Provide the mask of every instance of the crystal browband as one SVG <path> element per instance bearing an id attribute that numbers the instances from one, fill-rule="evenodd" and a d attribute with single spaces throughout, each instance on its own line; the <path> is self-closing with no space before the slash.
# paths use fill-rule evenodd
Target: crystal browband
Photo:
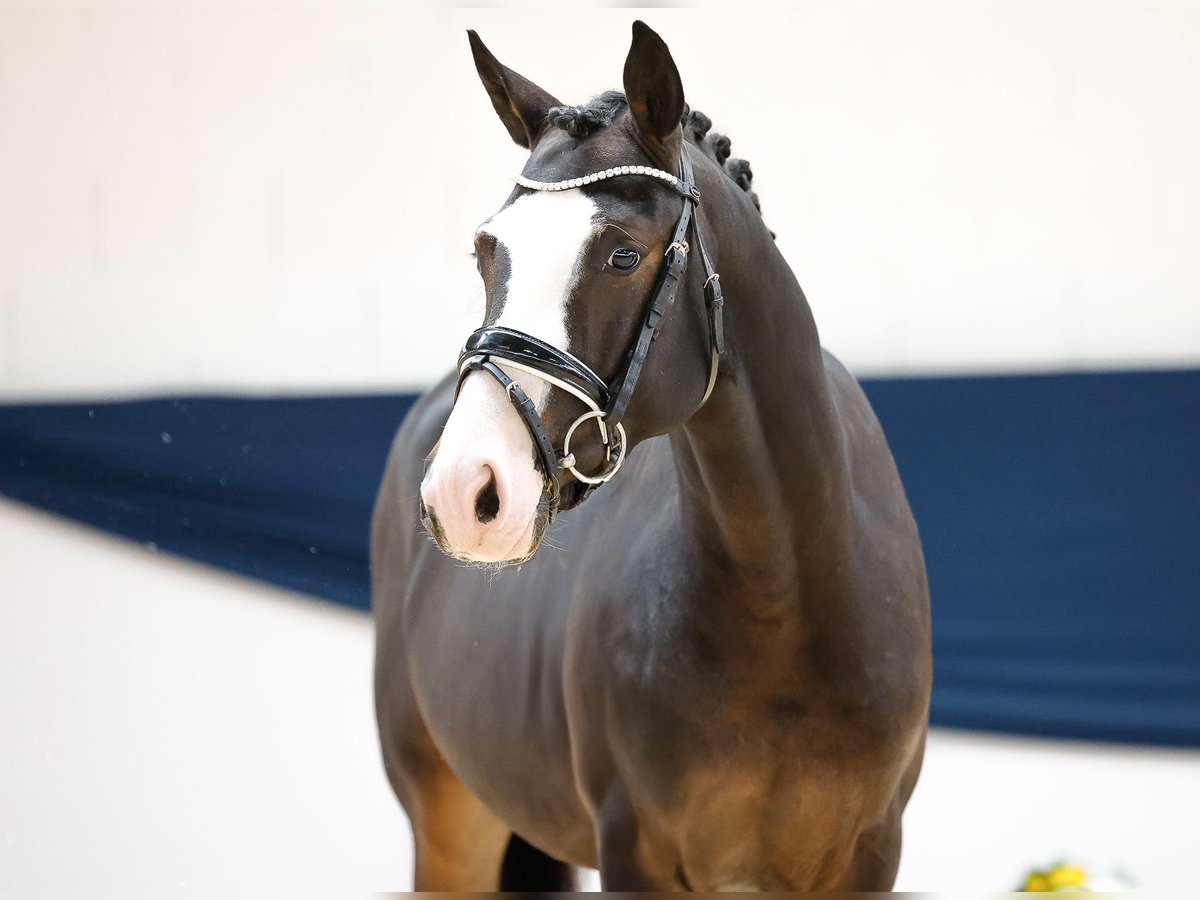
<path id="1" fill-rule="evenodd" d="M 677 176 L 665 171 L 648 166 L 635 165 L 614 167 L 600 172 L 556 182 L 545 182 L 533 180 L 521 175 L 516 176 L 514 180 L 520 186 L 537 191 L 560 191 L 573 189 L 602 180 L 625 175 L 642 175 L 656 178 L 665 182 L 675 189 L 680 191 L 680 182 Z"/>

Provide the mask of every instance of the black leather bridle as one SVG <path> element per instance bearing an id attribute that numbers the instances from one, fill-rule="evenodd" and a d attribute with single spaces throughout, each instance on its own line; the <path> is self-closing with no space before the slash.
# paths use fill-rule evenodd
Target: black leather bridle
<path id="1" fill-rule="evenodd" d="M 703 403 L 714 387 L 720 358 L 724 351 L 723 300 L 719 277 L 704 246 L 698 223 L 693 226 L 694 212 L 701 195 L 694 183 L 691 162 L 686 144 L 681 153 L 678 177 L 648 166 L 622 166 L 578 178 L 548 183 L 518 177 L 517 183 L 532 190 L 553 191 L 573 189 L 608 178 L 629 175 L 650 176 L 679 193 L 684 204 L 643 318 L 642 326 L 619 375 L 609 384 L 577 357 L 521 331 L 504 327 L 483 327 L 471 333 L 459 357 L 458 390 L 469 373 L 480 369 L 495 378 L 504 388 L 529 431 L 549 483 L 552 509 L 556 509 L 560 489 L 558 471 L 565 468 L 586 486 L 584 496 L 613 477 L 623 463 L 627 447 L 622 420 L 641 373 L 651 344 L 675 299 L 686 269 L 690 248 L 686 237 L 692 230 L 705 274 L 704 290 L 708 312 L 712 357 L 709 380 Z M 590 408 L 567 429 L 561 452 L 557 451 L 532 400 L 495 360 L 539 377 L 577 397 Z M 606 468 L 596 476 L 578 472 L 569 444 L 580 423 L 596 418 L 606 453 Z"/>

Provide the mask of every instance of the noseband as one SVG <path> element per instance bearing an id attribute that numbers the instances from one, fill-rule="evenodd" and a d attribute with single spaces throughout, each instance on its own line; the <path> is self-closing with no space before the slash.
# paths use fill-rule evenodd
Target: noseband
<path id="1" fill-rule="evenodd" d="M 552 508 L 556 508 L 560 489 L 557 471 L 565 469 L 586 486 L 585 495 L 612 478 L 620 468 L 626 456 L 627 440 L 622 421 L 651 345 L 673 303 L 685 272 L 690 248 L 687 238 L 692 229 L 705 273 L 704 290 L 708 312 L 712 359 L 704 403 L 714 388 L 720 356 L 724 352 L 723 297 L 718 276 L 704 247 L 698 223 L 693 226 L 693 214 L 701 196 L 693 181 L 692 163 L 685 143 L 681 152 L 679 176 L 647 166 L 622 166 L 560 182 L 540 182 L 517 176 L 516 184 L 534 191 L 558 191 L 574 189 L 613 177 L 650 176 L 682 196 L 683 207 L 665 254 L 665 261 L 649 299 L 638 336 L 619 375 L 609 384 L 577 357 L 521 331 L 504 327 L 482 327 L 470 335 L 460 355 L 458 389 L 471 371 L 485 371 L 501 384 L 529 431 L 550 485 Z M 532 399 L 494 360 L 502 360 L 508 367 L 528 372 L 573 395 L 590 409 L 576 419 L 565 433 L 562 451 L 557 452 Z M 596 419 L 607 457 L 604 470 L 591 476 L 578 471 L 570 447 L 572 438 L 581 423 Z"/>

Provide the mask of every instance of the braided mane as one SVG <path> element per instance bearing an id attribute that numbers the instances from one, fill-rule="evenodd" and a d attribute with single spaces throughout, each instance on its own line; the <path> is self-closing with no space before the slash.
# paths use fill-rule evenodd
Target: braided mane
<path id="1" fill-rule="evenodd" d="M 751 199 L 755 207 L 761 213 L 760 200 L 751 187 L 753 176 L 748 160 L 731 157 L 731 142 L 728 136 L 712 131 L 712 120 L 699 110 L 693 110 L 685 104 L 681 120 L 684 138 L 716 163 Z M 549 122 L 575 138 L 586 137 L 608 127 L 628 105 L 624 93 L 610 89 L 581 106 L 553 106 L 548 112 Z"/>

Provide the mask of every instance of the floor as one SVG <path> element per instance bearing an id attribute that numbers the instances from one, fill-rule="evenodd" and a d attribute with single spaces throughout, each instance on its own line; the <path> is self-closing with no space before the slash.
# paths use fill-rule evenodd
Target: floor
<path id="1" fill-rule="evenodd" d="M 367 616 L 167 556 L 0 500 L 0 890 L 127 891 L 307 889 L 362 893 L 410 888 L 411 844 L 407 825 L 384 780 L 375 742 L 370 689 L 371 627 Z M 1177 890 L 1193 859 L 1200 822 L 1200 752 L 1112 747 L 935 731 L 931 736 L 922 780 L 906 816 L 906 846 L 897 888 L 926 891 L 1011 889 L 1027 869 L 1065 856 L 1104 872 L 1124 870 L 1146 889 Z"/>

